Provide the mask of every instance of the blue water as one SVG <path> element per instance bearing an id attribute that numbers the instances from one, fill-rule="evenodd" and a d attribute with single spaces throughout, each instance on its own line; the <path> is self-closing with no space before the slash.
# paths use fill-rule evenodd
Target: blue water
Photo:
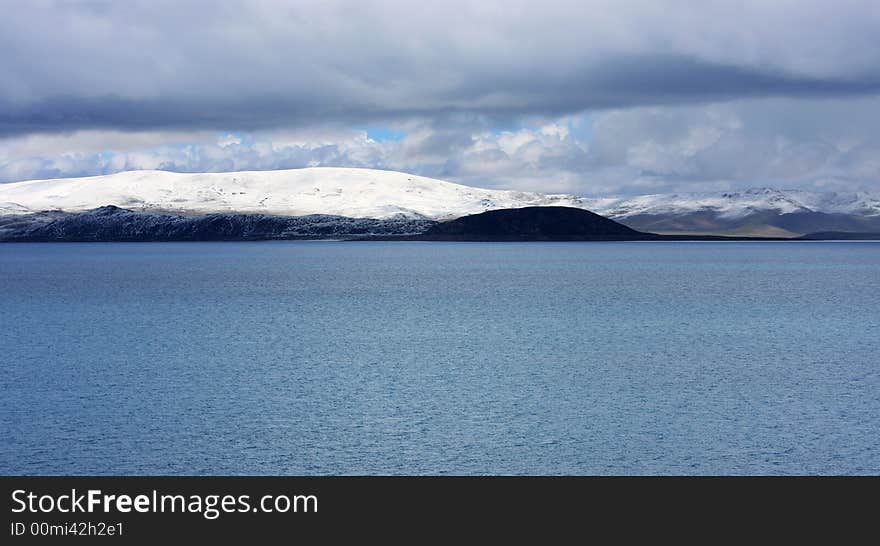
<path id="1" fill-rule="evenodd" d="M 880 243 L 589 243 L 553 244 L 268 242 L 264 243 L 0 244 L 0 473 L 11 474 L 820 474 L 880 474 Z"/>

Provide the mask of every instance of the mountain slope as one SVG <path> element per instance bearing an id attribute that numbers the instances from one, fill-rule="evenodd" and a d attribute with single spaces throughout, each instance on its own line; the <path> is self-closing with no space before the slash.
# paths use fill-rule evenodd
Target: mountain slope
<path id="1" fill-rule="evenodd" d="M 614 197 L 594 199 L 584 199 L 584 206 L 601 214 L 618 218 L 624 218 L 642 215 L 681 215 L 704 211 L 711 211 L 727 218 L 744 217 L 759 211 L 767 211 L 782 214 L 805 212 L 820 212 L 830 214 L 853 214 L 867 216 L 880 216 L 880 193 L 854 192 L 850 193 L 834 192 L 811 192 L 796 190 L 779 190 L 771 188 L 758 188 L 743 191 L 645 195 L 634 197 Z"/>
<path id="2" fill-rule="evenodd" d="M 502 208 L 554 205 L 579 206 L 581 199 L 573 196 L 483 189 L 392 171 L 342 168 L 307 168 L 294 170 L 196 174 L 187 174 L 158 171 L 134 171 L 95 177 L 47 180 L 0 184 L 0 215 L 19 214 L 50 210 L 80 212 L 111 205 L 135 211 L 171 212 L 189 214 L 228 213 L 297 216 L 320 214 L 360 218 L 389 218 L 397 215 L 442 219 Z"/>
<path id="3" fill-rule="evenodd" d="M 860 193 L 825 193 L 790 190 L 786 191 L 764 188 L 737 192 L 647 195 L 631 198 L 584 199 L 583 206 L 639 230 L 669 233 L 690 233 L 787 237 L 818 231 L 880 231 L 880 194 Z"/>
<path id="4" fill-rule="evenodd" d="M 452 241 L 594 241 L 637 240 L 649 238 L 650 234 L 641 233 L 614 221 L 583 209 L 564 207 L 527 207 L 514 209 L 495 210 L 468 216 L 436 224 L 424 233 L 416 237 L 421 240 Z"/>
<path id="5" fill-rule="evenodd" d="M 426 219 L 400 217 L 388 219 L 351 218 L 337 216 L 317 215 L 290 217 L 255 214 L 215 214 L 183 216 L 165 213 L 135 212 L 111 206 L 106 206 L 94 210 L 77 213 L 58 212 L 28 215 L 0 216 L 0 241 L 23 242 L 128 241 L 207 241 L 297 239 L 346 239 L 371 236 L 418 234 L 429 228 L 434 222 Z"/>

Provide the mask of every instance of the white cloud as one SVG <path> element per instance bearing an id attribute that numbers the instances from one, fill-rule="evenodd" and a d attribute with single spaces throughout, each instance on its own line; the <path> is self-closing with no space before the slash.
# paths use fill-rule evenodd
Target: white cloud
<path id="1" fill-rule="evenodd" d="M 388 168 L 487 186 L 597 194 L 740 187 L 760 185 L 857 189 L 877 186 L 880 151 L 880 11 L 873 0 L 724 1 L 562 0 L 539 3 L 511 0 L 455 0 L 425 4 L 401 0 L 227 1 L 221 5 L 207 0 L 42 0 L 5 6 L 0 28 L 0 181 L 97 174 L 144 168 L 196 171 L 287 168 L 322 165 Z M 404 138 L 372 140 L 362 127 L 388 127 Z"/>
<path id="2" fill-rule="evenodd" d="M 405 135 L 401 140 L 375 141 L 365 131 L 333 127 L 245 133 L 133 133 L 82 131 L 65 135 L 34 135 L 0 141 L 0 181 L 90 175 L 133 169 L 160 169 L 196 172 L 279 169 L 321 165 L 381 168 L 406 171 L 480 186 L 599 195 L 740 188 L 768 185 L 789 188 L 848 189 L 877 189 L 880 182 L 880 139 L 875 131 L 880 122 L 880 98 L 857 101 L 812 101 L 766 100 L 694 106 L 637 108 L 554 119 L 536 119 L 528 126 L 501 131 L 490 131 L 479 117 L 440 125 L 425 121 L 397 125 L 394 129 Z"/>

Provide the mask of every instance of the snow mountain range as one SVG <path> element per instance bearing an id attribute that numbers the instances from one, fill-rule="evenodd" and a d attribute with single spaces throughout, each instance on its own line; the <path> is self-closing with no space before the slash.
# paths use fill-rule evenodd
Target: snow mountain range
<path id="1" fill-rule="evenodd" d="M 132 171 L 95 177 L 43 180 L 0 184 L 0 214 L 23 213 L 53 210 L 80 212 L 110 205 L 135 211 L 166 212 L 189 214 L 234 213 L 300 216 L 319 214 L 361 218 L 385 219 L 401 215 L 441 220 L 497 209 L 547 205 L 580 206 L 578 197 L 527 192 L 484 189 L 393 171 L 347 168 L 306 168 L 290 170 L 192 174 L 157 171 Z"/>
<path id="2" fill-rule="evenodd" d="M 665 233 L 727 234 L 787 237 L 822 231 L 880 232 L 880 193 L 827 193 L 765 188 L 731 192 L 647 195 L 635 197 L 588 198 L 569 195 L 478 188 L 399 172 L 365 169 L 320 167 L 288 170 L 193 174 L 158 171 L 133 171 L 94 177 L 41 180 L 0 184 L 0 216 L 5 224 L 20 226 L 28 217 L 43 223 L 57 220 L 59 215 L 84 212 L 110 206 L 141 213 L 184 216 L 215 215 L 254 215 L 288 217 L 314 216 L 380 220 L 443 221 L 491 210 L 540 206 L 560 206 L 587 209 L 638 230 Z"/>
<path id="3" fill-rule="evenodd" d="M 738 191 L 702 193 L 663 194 L 613 198 L 584 199 L 584 207 L 639 230 L 664 233 L 687 233 L 787 237 L 823 231 L 880 232 L 880 193 L 856 192 L 851 193 L 833 192 L 813 192 L 767 188 Z"/>

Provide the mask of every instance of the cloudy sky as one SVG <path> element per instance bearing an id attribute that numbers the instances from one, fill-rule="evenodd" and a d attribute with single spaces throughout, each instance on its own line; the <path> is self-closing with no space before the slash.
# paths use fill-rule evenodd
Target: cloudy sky
<path id="1" fill-rule="evenodd" d="M 0 0 L 0 182 L 109 173 L 133 169 L 212 171 L 289 168 L 318 165 L 395 169 L 482 186 L 600 195 L 761 187 L 841 190 L 880 190 L 880 3 L 875 0 L 644 1 L 414 1 L 132 0 Z"/>

